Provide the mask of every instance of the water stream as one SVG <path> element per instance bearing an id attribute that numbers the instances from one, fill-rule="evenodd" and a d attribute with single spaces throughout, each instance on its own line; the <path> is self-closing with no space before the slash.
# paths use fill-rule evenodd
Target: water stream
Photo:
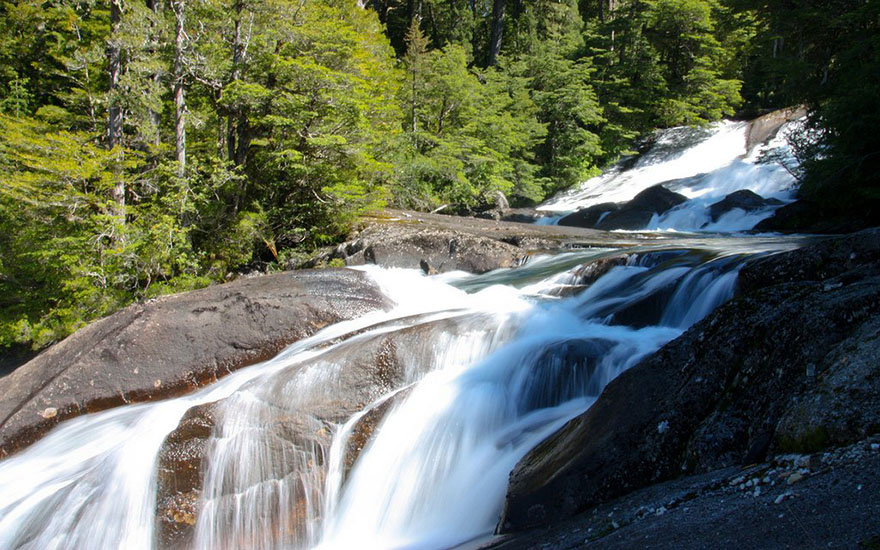
<path id="1" fill-rule="evenodd" d="M 768 238 L 667 239 L 629 250 L 593 249 L 535 258 L 522 267 L 475 276 L 457 273 L 428 277 L 416 271 L 364 268 L 397 307 L 326 328 L 268 361 L 239 371 L 191 395 L 155 403 L 119 408 L 66 421 L 33 446 L 0 463 L 0 548 L 28 550 L 181 547 L 205 549 L 445 549 L 491 533 L 501 511 L 509 472 L 524 453 L 594 402 L 608 382 L 674 338 L 733 295 L 738 271 L 749 256 L 794 247 L 790 239 Z M 172 543 L 157 527 L 157 500 L 162 490 L 158 472 L 163 442 L 193 407 L 212 407 L 214 422 L 202 465 L 195 514 L 185 536 Z M 730 152 L 711 140 L 735 143 L 740 123 L 726 123 L 676 149 L 636 169 L 668 176 L 691 147 L 723 151 L 723 160 L 701 152 L 699 170 L 740 171 L 730 167 Z M 608 193 L 625 194 L 616 187 L 595 198 L 569 197 L 559 201 L 607 200 Z M 585 272 L 582 265 L 604 261 L 604 273 Z M 626 182 L 643 180 L 630 173 Z"/>

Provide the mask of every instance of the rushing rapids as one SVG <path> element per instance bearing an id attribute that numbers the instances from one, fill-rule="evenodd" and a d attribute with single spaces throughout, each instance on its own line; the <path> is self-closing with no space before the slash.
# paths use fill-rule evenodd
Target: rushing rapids
<path id="1" fill-rule="evenodd" d="M 705 239 L 682 246 L 669 238 L 629 250 L 590 249 L 533 259 L 521 267 L 476 276 L 454 273 L 429 277 L 415 271 L 367 269 L 397 308 L 335 325 L 293 345 L 273 359 L 241 370 L 193 394 L 160 402 L 118 408 L 67 421 L 34 445 L 0 463 L 0 547 L 12 549 L 122 548 L 196 548 L 447 549 L 492 533 L 502 507 L 510 470 L 527 451 L 593 403 L 610 380 L 674 338 L 733 295 L 739 268 L 750 256 L 791 247 L 786 240 L 769 238 Z M 619 170 L 594 187 L 547 205 L 550 210 L 573 209 L 572 205 L 626 198 L 662 178 L 681 177 L 690 151 L 702 163 L 687 169 L 710 174 L 692 196 L 714 197 L 754 178 L 720 181 L 749 168 L 730 163 L 744 152 L 711 141 L 741 143 L 740 123 L 725 123 L 696 141 L 636 164 L 634 174 Z M 171 534 L 163 530 L 161 462 L 168 439 L 189 412 L 211 407 L 210 431 L 188 511 L 172 516 L 179 529 Z M 684 217 L 683 208 L 655 225 L 674 227 Z M 775 183 L 771 194 L 788 192 Z"/>
<path id="2" fill-rule="evenodd" d="M 719 232 L 725 233 L 749 230 L 762 220 L 770 216 L 778 206 L 793 200 L 795 177 L 791 174 L 797 163 L 787 145 L 787 134 L 797 130 L 801 122 L 797 119 L 782 125 L 775 134 L 764 143 L 750 144 L 748 140 L 752 123 L 723 121 L 705 128 L 675 128 L 658 132 L 648 150 L 634 159 L 626 159 L 602 174 L 585 182 L 575 189 L 562 193 L 541 205 L 538 209 L 553 213 L 567 213 L 602 203 L 623 203 L 651 186 L 659 185 L 685 196 L 688 200 L 670 211 L 653 217 L 642 230 Z M 775 199 L 776 205 L 749 211 L 736 208 L 713 220 L 709 207 L 731 193 L 747 189 L 765 198 Z M 544 223 L 553 223 L 562 216 L 549 217 Z"/>

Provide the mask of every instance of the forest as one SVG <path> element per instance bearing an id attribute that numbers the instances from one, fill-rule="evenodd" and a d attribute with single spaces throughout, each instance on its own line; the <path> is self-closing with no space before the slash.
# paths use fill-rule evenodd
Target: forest
<path id="1" fill-rule="evenodd" d="M 133 302 L 229 280 L 242 271 L 283 269 L 289 261 L 344 238 L 362 214 L 386 206 L 467 214 L 488 207 L 500 191 L 515 205 L 528 206 L 596 174 L 656 129 L 751 115 L 800 103 L 809 110 L 803 131 L 793 139 L 801 196 L 842 217 L 855 212 L 875 224 L 880 216 L 880 108 L 880 3 L 866 0 L 429 0 L 9 0 L 0 5 L 0 346 L 46 347 L 85 324 Z"/>

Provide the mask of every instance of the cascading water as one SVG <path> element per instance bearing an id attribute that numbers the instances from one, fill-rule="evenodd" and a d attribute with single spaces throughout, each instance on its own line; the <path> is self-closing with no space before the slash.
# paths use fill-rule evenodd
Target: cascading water
<path id="1" fill-rule="evenodd" d="M 656 216 L 642 229 L 647 230 L 727 233 L 748 230 L 773 213 L 778 206 L 793 200 L 794 177 L 791 172 L 797 164 L 787 144 L 787 134 L 797 130 L 802 121 L 796 120 L 782 125 L 775 135 L 765 143 L 747 150 L 747 138 L 750 126 L 748 122 L 720 122 L 705 128 L 675 128 L 659 132 L 649 150 L 632 162 L 624 161 L 602 174 L 583 183 L 577 188 L 558 195 L 537 208 L 549 212 L 566 213 L 602 203 L 628 201 L 641 191 L 659 184 L 688 198 L 686 202 L 660 216 Z M 747 189 L 766 199 L 776 199 L 779 204 L 747 212 L 738 207 L 713 220 L 708 207 L 731 193 Z M 559 216 L 545 218 L 544 223 L 555 223 Z"/>
<path id="2" fill-rule="evenodd" d="M 609 381 L 681 333 L 733 294 L 738 270 L 750 255 L 792 247 L 786 239 L 713 238 L 678 242 L 669 239 L 628 250 L 592 249 L 534 258 L 522 267 L 475 276 L 457 273 L 428 277 L 412 271 L 371 268 L 369 274 L 398 307 L 326 328 L 266 362 L 243 369 L 191 395 L 161 402 L 114 409 L 65 422 L 33 446 L 0 462 L 0 548 L 34 550 L 112 548 L 285 549 L 446 549 L 492 533 L 503 503 L 509 471 L 528 450 L 592 404 Z M 674 132 L 662 135 L 659 149 L 641 159 L 632 173 L 619 170 L 579 193 L 558 200 L 555 207 L 628 198 L 653 183 L 698 172 L 712 173 L 693 194 L 727 191 L 721 177 L 752 167 L 733 167 L 730 160 L 743 154 L 741 123 L 726 123 L 709 130 L 676 132 L 692 141 L 684 150 L 672 143 Z M 210 428 L 189 513 L 181 515 L 178 533 L 165 533 L 157 510 L 168 493 L 161 462 L 182 418 L 209 410 Z M 706 153 L 728 149 L 726 160 Z"/>

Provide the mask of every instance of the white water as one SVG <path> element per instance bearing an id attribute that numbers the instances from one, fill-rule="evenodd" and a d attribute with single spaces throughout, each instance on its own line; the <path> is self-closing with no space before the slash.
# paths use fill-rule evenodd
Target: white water
<path id="1" fill-rule="evenodd" d="M 749 123 L 723 121 L 704 129 L 676 128 L 659 132 L 655 144 L 628 169 L 619 164 L 601 175 L 586 181 L 577 188 L 561 194 L 540 205 L 537 209 L 560 214 L 546 219 L 541 223 L 555 223 L 563 214 L 598 204 L 612 202 L 622 203 L 630 200 L 641 191 L 658 184 L 687 197 L 688 201 L 661 216 L 655 216 L 643 230 L 731 233 L 750 229 L 773 213 L 778 206 L 751 212 L 735 209 L 712 222 L 708 207 L 734 191 L 750 190 L 765 198 L 775 198 L 785 203 L 793 200 L 795 179 L 789 171 L 796 163 L 788 148 L 786 136 L 797 128 L 798 122 L 787 123 L 766 143 L 747 151 L 746 145 Z M 763 162 L 763 157 L 771 151 L 785 163 Z"/>
<path id="2" fill-rule="evenodd" d="M 397 307 L 333 326 L 285 350 L 274 359 L 239 371 L 192 395 L 162 402 L 114 409 L 65 422 L 35 445 L 0 463 L 0 549 L 161 549 L 156 528 L 157 462 L 163 441 L 191 407 L 216 402 L 216 423 L 203 465 L 201 491 L 188 547 L 203 549 L 444 549 L 492 533 L 502 507 L 509 471 L 526 452 L 572 417 L 588 408 L 608 382 L 679 334 L 732 295 L 741 260 L 749 254 L 789 246 L 778 241 L 717 241 L 685 249 L 643 247 L 574 297 L 558 297 L 583 285 L 577 268 L 593 259 L 607 257 L 615 251 L 599 249 L 536 258 L 520 268 L 473 276 L 460 273 L 429 277 L 413 271 L 372 269 L 367 270 Z M 679 154 L 670 142 L 635 168 L 640 174 L 618 173 L 588 193 L 608 193 L 576 200 L 605 202 L 638 192 L 617 188 L 612 180 L 647 187 L 658 181 L 702 171 L 719 180 L 690 191 L 698 199 L 740 185 L 723 179 L 738 174 L 750 182 L 766 169 L 740 157 L 741 124 L 725 123 L 711 130 L 707 141 L 694 141 Z M 349 445 L 365 417 L 388 410 L 352 466 Z M 395 366 L 377 378 L 374 351 L 388 339 L 394 343 Z M 685 209 L 664 222 L 680 230 Z"/>

